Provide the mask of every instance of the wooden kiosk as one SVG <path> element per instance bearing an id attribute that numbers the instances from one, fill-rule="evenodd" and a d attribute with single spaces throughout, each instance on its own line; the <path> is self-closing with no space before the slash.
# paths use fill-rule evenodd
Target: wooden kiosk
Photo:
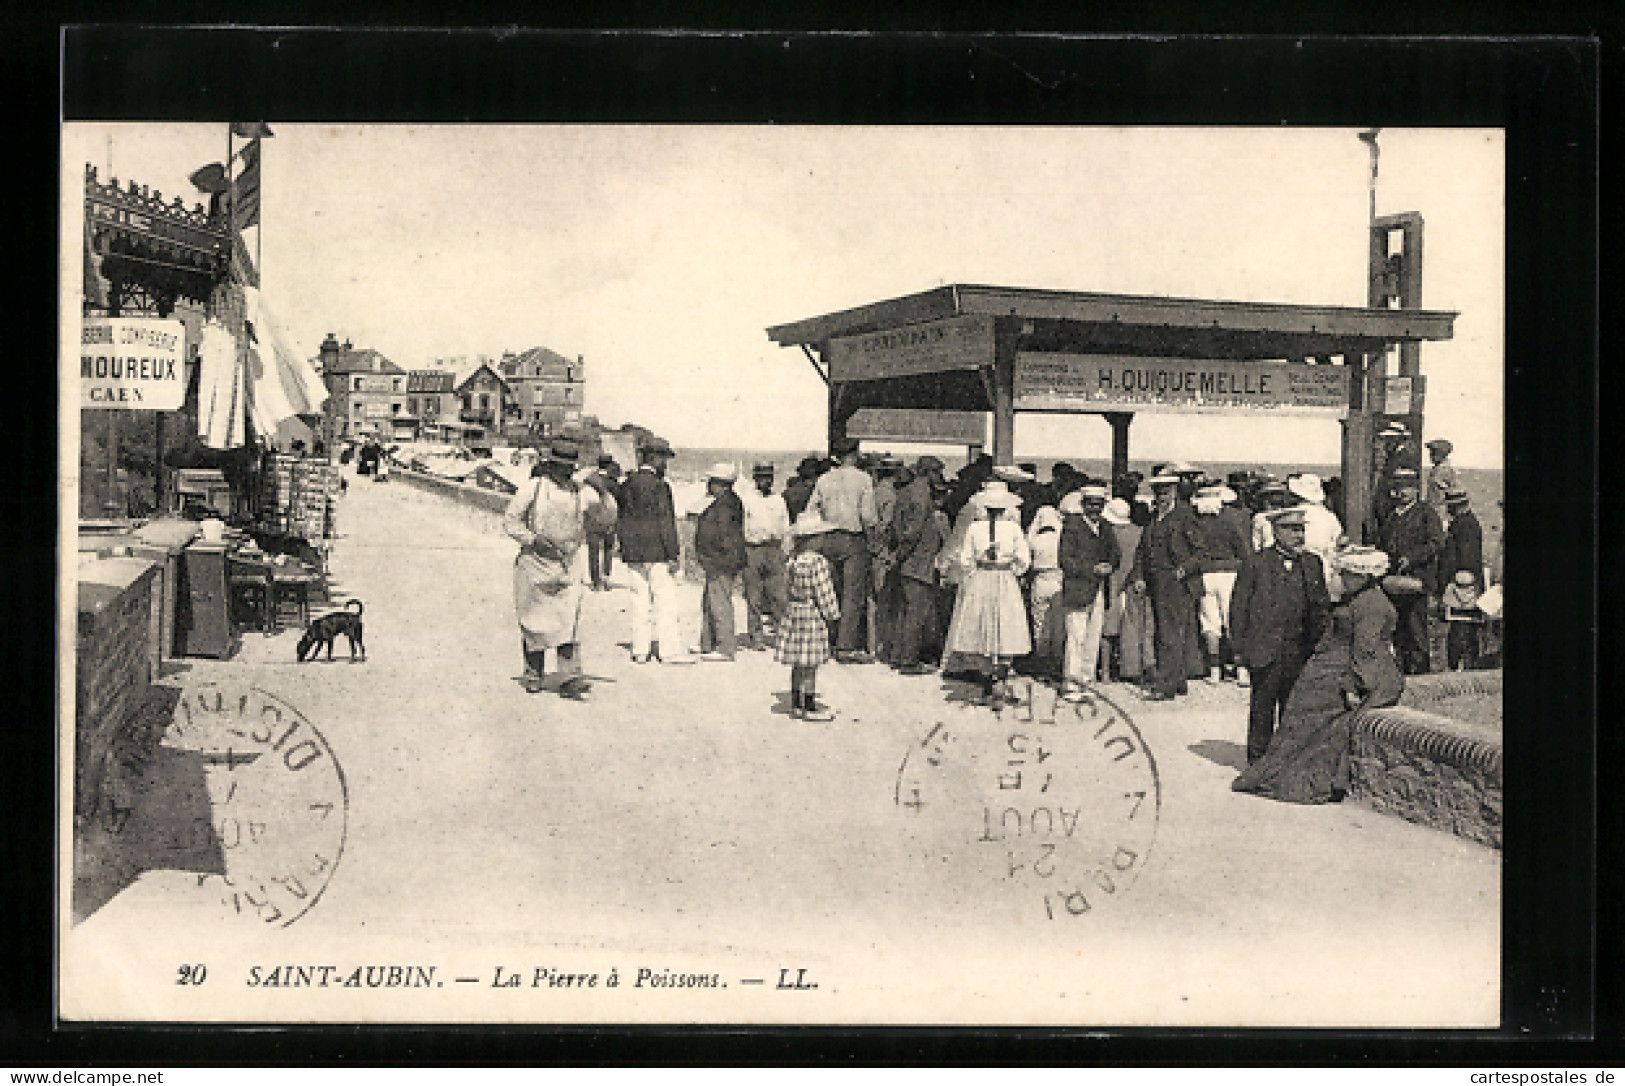
<path id="1" fill-rule="evenodd" d="M 1387 418 L 1403 418 L 1420 443 L 1420 342 L 1450 339 L 1456 314 L 1411 308 L 1306 306 L 1102 294 L 975 285 L 952 285 L 766 329 L 774 343 L 801 348 L 828 387 L 828 427 L 831 444 L 846 435 L 847 421 L 862 407 L 992 412 L 992 453 L 999 464 L 1012 462 L 1014 417 L 1018 411 L 1098 414 L 1111 425 L 1113 473 L 1127 470 L 1130 426 L 1136 411 L 1337 417 L 1343 425 L 1342 462 L 1347 524 L 1365 526 L 1372 502 L 1377 433 Z M 1395 216 L 1399 226 L 1373 226 L 1373 297 L 1388 300 L 1387 285 L 1402 269 L 1387 255 L 1377 264 L 1377 232 L 1414 225 L 1419 258 L 1420 218 Z M 1389 413 L 1388 393 L 1395 386 L 1406 390 L 1405 402 Z M 1387 375 L 1388 350 L 1398 344 L 1398 377 Z"/>

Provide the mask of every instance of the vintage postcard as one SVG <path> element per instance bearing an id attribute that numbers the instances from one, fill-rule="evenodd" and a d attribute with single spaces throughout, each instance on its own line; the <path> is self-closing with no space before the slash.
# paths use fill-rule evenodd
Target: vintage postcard
<path id="1" fill-rule="evenodd" d="M 1501 1012 L 1501 608 L 1504 138 L 1496 129 L 292 123 L 273 118 L 62 125 L 60 1017 L 70 1022 L 878 1024 L 1493 1029 Z"/>

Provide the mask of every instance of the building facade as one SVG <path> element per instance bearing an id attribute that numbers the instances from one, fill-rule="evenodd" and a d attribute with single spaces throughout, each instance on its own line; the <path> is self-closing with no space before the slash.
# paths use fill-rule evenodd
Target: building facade
<path id="1" fill-rule="evenodd" d="M 458 421 L 459 402 L 455 389 L 455 375 L 447 370 L 412 370 L 407 374 L 405 414 L 416 420 L 416 433 L 421 438 L 436 437 L 442 421 Z"/>
<path id="2" fill-rule="evenodd" d="M 545 436 L 561 431 L 582 429 L 585 386 L 585 365 L 581 355 L 572 361 L 544 347 L 537 346 L 518 354 L 505 353 L 498 366 L 501 376 L 511 390 L 520 428 Z"/>
<path id="3" fill-rule="evenodd" d="M 330 332 L 322 343 L 315 364 L 328 390 L 323 437 L 329 444 L 371 433 L 387 439 L 409 436 L 416 431 L 416 420 L 406 415 L 407 372 L 374 349 L 355 348 L 348 339 L 341 344 Z"/>
<path id="4" fill-rule="evenodd" d="M 516 426 L 518 418 L 517 402 L 508 384 L 489 363 L 482 362 L 456 385 L 455 394 L 459 403 L 458 416 L 461 422 L 482 431 L 484 436 L 493 437 Z"/>

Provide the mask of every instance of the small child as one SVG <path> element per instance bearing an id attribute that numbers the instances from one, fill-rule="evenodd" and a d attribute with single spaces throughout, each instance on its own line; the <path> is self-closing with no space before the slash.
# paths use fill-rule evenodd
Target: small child
<path id="1" fill-rule="evenodd" d="M 1442 598 L 1447 626 L 1447 659 L 1449 671 L 1476 669 L 1480 652 L 1480 636 L 1486 618 L 1479 604 L 1479 593 L 1475 576 L 1470 569 L 1456 570 L 1452 584 L 1446 587 Z"/>
<path id="2" fill-rule="evenodd" d="M 828 559 L 816 550 L 820 537 L 832 527 L 814 512 L 803 513 L 790 529 L 797 550 L 787 567 L 788 607 L 782 624 L 776 655 L 777 662 L 791 667 L 791 717 L 799 719 L 822 722 L 833 721 L 834 713 L 816 702 L 816 673 L 818 666 L 830 658 L 829 624 L 839 620 L 841 612 L 834 588 L 833 572 Z"/>

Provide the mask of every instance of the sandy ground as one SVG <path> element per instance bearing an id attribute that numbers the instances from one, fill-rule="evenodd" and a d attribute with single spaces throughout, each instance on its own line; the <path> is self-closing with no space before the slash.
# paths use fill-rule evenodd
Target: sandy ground
<path id="1" fill-rule="evenodd" d="M 973 708 L 938 677 L 901 678 L 882 666 L 829 666 L 820 672 L 821 695 L 839 714 L 833 723 L 796 722 L 782 711 L 788 672 L 763 652 L 691 667 L 633 666 L 625 649 L 627 590 L 588 595 L 584 619 L 587 671 L 598 680 L 587 704 L 523 692 L 509 581 L 514 548 L 490 519 L 401 485 L 352 480 L 331 565 L 336 596 L 364 599 L 368 661 L 295 664 L 296 633 L 249 635 L 233 661 L 194 660 L 166 682 L 247 684 L 285 700 L 321 731 L 343 769 L 348 807 L 342 857 L 318 903 L 289 928 L 267 927 L 224 904 L 219 879 L 155 867 L 64 936 L 63 1010 L 69 1017 L 395 1021 L 925 1022 L 1096 1025 L 1494 1026 L 1499 1016 L 1500 854 L 1351 804 L 1303 808 L 1231 793 L 1245 727 L 1245 691 L 1201 685 L 1181 702 L 1149 704 L 1116 687 L 1101 706 L 1118 731 L 1097 736 L 1093 719 Z M 340 988 L 335 980 L 361 965 L 433 967 L 428 987 Z M 1134 854 L 1130 870 L 1073 916 L 1061 881 L 1079 891 L 1119 845 Z M 329 987 L 266 987 L 270 967 L 331 964 Z M 1030 759 L 1025 793 L 992 783 L 1019 744 Z M 638 971 L 715 977 L 715 987 L 637 986 Z M 995 844 L 977 838 L 1011 809 L 1032 836 Z M 537 970 L 599 976 L 588 988 L 534 985 Z M 698 630 L 698 587 L 682 587 L 684 632 Z M 1038 760 L 1059 774 L 1055 801 L 1036 793 Z M 181 963 L 208 963 L 207 984 L 177 985 Z M 1117 762 L 1102 744 L 1121 732 L 1139 753 Z M 1067 864 L 1055 878 L 1034 873 L 1047 855 Z M 518 989 L 492 983 L 517 973 Z"/>

